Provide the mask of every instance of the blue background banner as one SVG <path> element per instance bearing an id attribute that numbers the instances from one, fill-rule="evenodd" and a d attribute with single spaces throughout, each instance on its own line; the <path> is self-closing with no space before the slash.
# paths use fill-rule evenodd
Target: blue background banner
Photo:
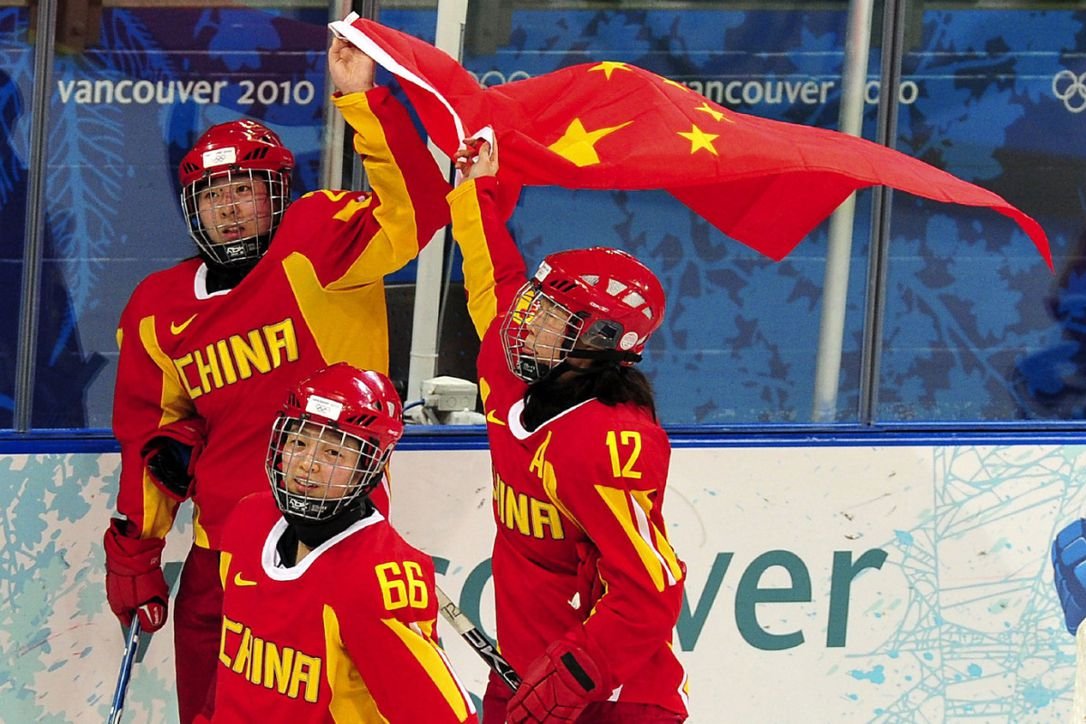
<path id="1" fill-rule="evenodd" d="M 923 12 L 904 60 L 897 148 L 996 191 L 1040 220 L 1051 238 L 1058 275 L 1054 282 L 1019 229 L 991 212 L 939 205 L 899 194 L 893 196 L 889 281 L 877 418 L 886 422 L 1015 420 L 1025 417 L 1072 418 L 1086 415 L 1086 385 L 1078 381 L 1084 311 L 1081 252 L 1086 189 L 1080 116 L 1086 61 L 1072 50 L 1086 43 L 1086 13 L 1065 11 L 947 10 Z M 176 201 L 176 163 L 206 126 L 248 114 L 277 130 L 299 158 L 294 191 L 311 190 L 318 182 L 325 88 L 326 13 L 322 10 L 104 8 L 98 36 L 81 52 L 58 52 L 50 92 L 46 194 L 46 250 L 34 426 L 108 428 L 115 361 L 114 327 L 127 296 L 140 278 L 193 252 Z M 528 188 L 511 225 L 531 264 L 554 250 L 590 244 L 615 245 L 640 255 L 661 275 L 670 298 L 665 328 L 651 341 L 646 370 L 662 389 L 660 411 L 666 423 L 803 423 L 810 415 L 827 241 L 823 225 L 784 262 L 775 264 L 720 234 L 664 193 L 575 191 Z M 846 17 L 844 10 L 706 10 L 517 10 L 496 44 L 469 35 L 463 62 L 485 84 L 516 80 L 581 61 L 629 61 L 681 82 L 738 111 L 829 128 L 837 125 Z M 0 145 L 0 209 L 4 222 L 2 268 L 5 308 L 17 309 L 25 199 L 32 60 L 27 9 L 0 9 L 0 51 L 7 77 L 0 85 L 5 144 Z M 856 421 L 872 194 L 862 192 L 855 220 L 837 420 Z M 0 331 L 0 427 L 10 423 L 15 316 Z M 428 40 L 434 36 L 435 11 L 391 9 L 382 13 L 382 21 Z M 863 134 L 873 136 L 878 88 L 879 51 L 872 49 Z M 413 279 L 410 269 L 392 281 Z"/>

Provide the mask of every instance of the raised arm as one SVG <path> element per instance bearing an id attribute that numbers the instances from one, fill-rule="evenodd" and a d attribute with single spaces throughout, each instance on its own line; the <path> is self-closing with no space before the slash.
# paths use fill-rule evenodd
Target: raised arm
<path id="1" fill-rule="evenodd" d="M 337 91 L 332 101 L 355 132 L 354 147 L 361 158 L 373 192 L 318 191 L 308 195 L 330 208 L 331 214 L 311 213 L 295 219 L 310 229 L 315 218 L 326 217 L 334 235 L 361 238 L 365 246 L 359 256 L 357 245 L 345 245 L 329 270 L 318 270 L 329 288 L 346 287 L 377 280 L 399 269 L 416 256 L 437 231 L 448 223 L 448 209 L 444 201 L 449 185 L 413 125 L 405 109 L 386 88 L 374 85 L 374 62 L 358 48 L 337 38 L 333 40 L 328 56 L 332 79 Z"/>
<path id="2" fill-rule="evenodd" d="M 480 339 L 494 320 L 508 309 L 514 297 L 526 280 L 525 263 L 498 211 L 499 186 L 496 176 L 498 165 L 497 149 L 486 142 L 468 144 L 467 148 L 457 154 L 456 163 L 467 180 L 447 196 L 452 215 L 454 237 L 464 257 L 463 267 L 469 312 Z"/>

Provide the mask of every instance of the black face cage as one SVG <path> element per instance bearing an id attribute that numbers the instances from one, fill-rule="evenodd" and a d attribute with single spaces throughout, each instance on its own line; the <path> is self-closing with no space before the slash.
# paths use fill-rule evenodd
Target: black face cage
<path id="1" fill-rule="evenodd" d="M 542 379 L 567 357 L 580 335 L 583 324 L 583 319 L 542 291 L 537 281 L 529 281 L 518 293 L 512 306 L 503 323 L 501 331 L 508 368 L 520 379 L 532 383 Z"/>
<path id="2" fill-rule="evenodd" d="M 273 492 L 280 510 L 287 515 L 313 521 L 323 521 L 333 518 L 360 496 L 367 494 L 377 485 L 391 451 L 391 446 L 384 450 L 372 441 L 346 432 L 331 424 L 281 415 L 273 427 L 266 466 Z"/>
<path id="3" fill-rule="evenodd" d="M 182 189 L 181 194 L 182 209 L 188 221 L 190 235 L 206 257 L 219 266 L 228 266 L 252 263 L 263 256 L 289 202 L 290 177 L 288 173 L 236 169 L 213 174 Z M 248 182 L 251 188 L 255 188 L 257 179 L 267 187 L 271 219 L 268 230 L 265 234 L 255 234 L 222 243 L 215 243 L 199 214 L 198 202 L 201 193 L 208 188 L 211 181 L 224 179 L 227 184 Z M 235 224 L 234 213 L 221 214 L 219 210 L 232 207 L 236 210 L 241 202 L 235 199 L 213 207 L 213 213 L 216 219 L 222 218 L 221 223 L 217 223 L 218 229 L 227 228 Z"/>

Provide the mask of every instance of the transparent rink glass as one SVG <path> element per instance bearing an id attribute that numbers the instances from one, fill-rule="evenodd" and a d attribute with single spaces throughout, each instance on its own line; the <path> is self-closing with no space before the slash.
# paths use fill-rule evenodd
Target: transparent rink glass
<path id="1" fill-rule="evenodd" d="M 292 188 L 295 197 L 318 186 L 324 122 L 328 5 L 303 2 L 245 6 L 168 3 L 156 7 L 107 4 L 83 38 L 59 40 L 54 60 L 48 124 L 50 151 L 47 161 L 44 199 L 47 221 L 40 304 L 40 348 L 37 361 L 33 428 L 110 428 L 117 358 L 116 327 L 125 303 L 140 280 L 197 252 L 179 203 L 178 163 L 200 134 L 210 126 L 248 116 L 275 130 L 297 158 Z"/>
<path id="2" fill-rule="evenodd" d="M 664 325 L 649 344 L 642 366 L 656 385 L 660 416 L 668 424 L 800 423 L 810 421 L 827 242 L 827 224 L 820 226 L 779 264 L 724 235 L 663 190 L 620 192 L 526 188 L 510 224 L 530 268 L 552 251 L 594 245 L 614 246 L 633 252 L 659 275 L 669 298 Z M 486 86 L 514 81 L 575 64 L 614 61 L 632 63 L 683 84 L 732 111 L 827 128 L 837 128 L 848 13 L 845 3 L 811 9 L 801 3 L 775 3 L 770 10 L 722 2 L 689 4 L 612 3 L 605 12 L 595 6 L 548 3 L 515 3 L 505 22 L 497 16 L 480 32 L 466 36 L 463 63 Z M 855 216 L 837 419 L 854 422 L 857 414 L 860 347 L 870 197 L 862 193 Z M 874 103 L 864 105 L 865 136 L 874 134 Z"/>
<path id="3" fill-rule="evenodd" d="M 1079 49 L 1086 26 L 1086 5 L 1042 11 L 1027 8 L 926 10 L 903 59 L 902 103 L 897 148 L 996 192 L 1038 220 L 1050 237 L 1056 274 L 1049 272 L 1029 240 L 1014 222 L 987 210 L 941 205 L 895 193 L 892 208 L 882 361 L 876 419 L 889 422 L 937 421 L 975 423 L 1081 421 L 1085 410 L 1086 261 L 1083 257 L 1086 234 L 1086 146 L 1071 139 L 1082 138 L 1082 111 L 1086 105 L 1086 58 Z"/>

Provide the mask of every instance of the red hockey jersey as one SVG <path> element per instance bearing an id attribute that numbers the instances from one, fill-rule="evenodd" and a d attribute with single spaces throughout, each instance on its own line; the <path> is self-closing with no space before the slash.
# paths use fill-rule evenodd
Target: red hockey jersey
<path id="1" fill-rule="evenodd" d="M 122 465 L 117 510 L 134 522 L 142 537 L 164 537 L 172 524 L 177 504 L 151 484 L 140 450 L 165 425 L 195 414 L 207 421 L 207 445 L 196 464 L 194 490 L 196 544 L 218 550 L 223 522 L 237 500 L 267 484 L 263 464 L 273 421 L 291 385 L 321 367 L 339 361 L 388 373 L 388 328 L 383 277 L 409 262 L 449 217 L 444 197 L 449 187 L 401 106 L 384 87 L 334 99 L 356 133 L 355 144 L 375 193 L 317 190 L 290 204 L 265 256 L 233 290 L 207 292 L 205 263 L 195 258 L 151 275 L 137 287 L 123 313 L 118 331 L 120 353 L 114 403 L 113 430 L 121 445 Z"/>
<path id="2" fill-rule="evenodd" d="M 499 645 L 513 667 L 523 671 L 552 642 L 565 636 L 586 648 L 605 669 L 604 687 L 614 700 L 654 704 L 685 715 L 686 674 L 671 649 L 672 632 L 680 610 L 684 569 L 668 541 L 661 512 L 670 456 L 668 437 L 647 410 L 631 405 L 607 406 L 593 399 L 567 410 L 529 433 L 520 422 L 526 385 L 508 370 L 499 332 L 501 316 L 526 280 L 524 262 L 497 213 L 495 179 L 484 178 L 464 183 L 449 195 L 454 233 L 462 249 L 469 310 L 482 341 L 478 367 L 493 466 L 493 506 L 497 529 L 492 559 Z"/>
<path id="3" fill-rule="evenodd" d="M 318 547 L 293 567 L 280 567 L 277 545 L 287 526 L 269 491 L 250 496 L 237 505 L 224 534 L 220 568 L 224 599 L 213 723 L 288 722 L 295 724 L 343 722 L 360 723 L 445 724 L 475 719 L 469 695 L 454 674 L 436 639 L 437 607 L 432 559 L 406 543 L 379 513 L 375 512 Z"/>

